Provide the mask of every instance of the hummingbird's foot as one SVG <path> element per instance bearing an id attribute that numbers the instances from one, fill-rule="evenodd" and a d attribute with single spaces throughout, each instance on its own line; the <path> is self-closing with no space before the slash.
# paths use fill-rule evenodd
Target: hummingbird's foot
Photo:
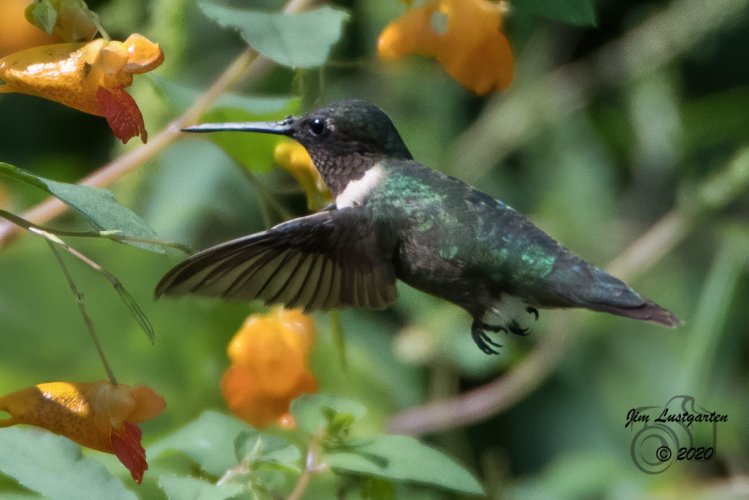
<path id="1" fill-rule="evenodd" d="M 535 307 L 529 306 L 526 309 L 526 311 L 530 314 L 534 315 L 536 322 L 539 318 L 539 314 L 538 310 Z"/>
<path id="2" fill-rule="evenodd" d="M 491 347 L 492 346 L 499 348 L 503 346 L 494 341 L 487 335 L 486 330 L 497 332 L 505 330 L 504 326 L 498 325 L 490 325 L 475 319 L 472 326 L 472 337 L 477 346 L 486 354 L 499 354 L 499 351 Z"/>
<path id="3" fill-rule="evenodd" d="M 530 332 L 530 328 L 521 328 L 517 321 L 513 320 L 508 324 L 507 328 L 510 333 L 520 336 L 527 336 Z"/>

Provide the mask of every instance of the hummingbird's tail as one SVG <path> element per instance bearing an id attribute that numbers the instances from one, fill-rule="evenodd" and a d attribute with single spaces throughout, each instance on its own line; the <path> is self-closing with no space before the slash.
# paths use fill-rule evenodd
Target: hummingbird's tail
<path id="1" fill-rule="evenodd" d="M 668 327 L 678 327 L 682 322 L 675 314 L 639 294 L 625 283 L 596 267 L 586 263 L 574 267 L 576 276 L 577 286 L 567 288 L 569 298 L 573 300 L 574 306 L 581 307 L 639 320 L 646 321 Z"/>
<path id="2" fill-rule="evenodd" d="M 643 303 L 636 307 L 623 307 L 612 304 L 600 304 L 592 303 L 584 304 L 584 307 L 595 310 L 610 313 L 616 315 L 649 322 L 672 328 L 679 326 L 682 322 L 674 313 L 645 298 Z"/>

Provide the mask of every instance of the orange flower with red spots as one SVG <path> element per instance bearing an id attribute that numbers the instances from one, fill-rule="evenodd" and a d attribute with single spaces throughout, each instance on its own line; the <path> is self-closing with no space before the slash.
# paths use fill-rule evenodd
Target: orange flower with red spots
<path id="1" fill-rule="evenodd" d="M 288 412 L 291 401 L 300 395 L 317 391 L 317 383 L 308 366 L 309 352 L 314 341 L 314 321 L 301 311 L 276 308 L 266 315 L 250 315 L 228 345 L 228 355 L 232 363 L 221 380 L 221 390 L 230 410 L 239 417 L 257 428 L 263 428 L 278 423 L 284 426 L 294 425 Z"/>
<path id="2" fill-rule="evenodd" d="M 105 117 L 116 136 L 124 142 L 137 135 L 146 143 L 147 134 L 141 113 L 135 101 L 123 89 L 132 84 L 133 75 L 150 71 L 159 66 L 163 61 L 163 54 L 159 46 L 141 35 L 132 33 L 125 42 L 111 41 L 100 38 L 87 43 L 64 43 L 35 47 L 10 54 L 0 59 L 0 93 L 18 92 L 52 100 L 87 113 Z"/>
<path id="3" fill-rule="evenodd" d="M 380 57 L 387 60 L 396 59 L 413 53 L 434 57 L 444 68 L 447 73 L 465 87 L 480 95 L 506 88 L 511 83 L 514 72 L 514 60 L 509 42 L 502 30 L 502 21 L 506 10 L 503 4 L 486 0 L 429 0 L 423 5 L 409 10 L 405 15 L 386 26 L 378 39 L 378 52 Z"/>
<path id="4" fill-rule="evenodd" d="M 115 454 L 130 472 L 136 482 L 140 483 L 148 466 L 141 442 L 141 431 L 136 424 L 157 417 L 166 407 L 164 399 L 147 386 L 132 387 L 122 384 L 115 385 L 107 381 L 88 383 L 58 382 L 40 384 L 0 397 L 0 410 L 10 414 L 10 418 L 0 419 L 0 428 L 18 424 L 28 424 L 44 428 L 52 432 L 63 435 L 84 446 L 97 450 Z"/>

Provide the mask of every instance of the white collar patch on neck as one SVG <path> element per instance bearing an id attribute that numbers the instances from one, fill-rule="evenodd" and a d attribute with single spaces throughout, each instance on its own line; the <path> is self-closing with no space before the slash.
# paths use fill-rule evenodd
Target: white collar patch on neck
<path id="1" fill-rule="evenodd" d="M 384 168 L 380 165 L 375 165 L 367 170 L 363 176 L 357 180 L 351 181 L 347 184 L 344 190 L 336 197 L 335 202 L 336 207 L 340 209 L 360 205 L 363 200 L 369 193 L 373 189 L 379 184 L 384 177 Z"/>

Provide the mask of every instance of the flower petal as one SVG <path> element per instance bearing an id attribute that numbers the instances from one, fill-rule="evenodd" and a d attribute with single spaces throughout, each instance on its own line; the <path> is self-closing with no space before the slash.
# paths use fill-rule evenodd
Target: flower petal
<path id="1" fill-rule="evenodd" d="M 0 409 L 10 414 L 11 418 L 0 421 L 0 427 L 18 424 L 29 424 L 48 429 L 52 432 L 63 435 L 85 446 L 102 451 L 112 452 L 108 438 L 109 427 L 97 420 L 93 410 L 85 395 L 94 384 L 90 383 L 55 382 L 39 384 L 7 395 L 0 399 Z"/>
<path id="2" fill-rule="evenodd" d="M 105 117 L 109 125 L 116 137 L 120 139 L 123 143 L 127 143 L 130 138 L 139 135 L 143 143 L 147 143 L 147 133 L 142 115 L 134 99 L 122 89 L 109 90 L 100 86 L 96 93 L 97 111 Z"/>
<path id="3" fill-rule="evenodd" d="M 283 423 L 282 417 L 288 412 L 291 400 L 303 393 L 316 392 L 318 383 L 307 367 L 309 352 L 314 336 L 314 324 L 311 318 L 299 310 L 276 308 L 266 315 L 250 315 L 230 343 L 228 351 L 232 364 L 222 377 L 221 384 L 222 393 L 231 411 L 255 427 L 262 428 L 277 422 Z"/>
<path id="4" fill-rule="evenodd" d="M 141 444 L 141 430 L 133 423 L 154 417 L 164 410 L 165 404 L 162 398 L 151 389 L 143 386 L 133 388 L 123 384 L 113 384 L 107 380 L 92 383 L 53 382 L 41 384 L 15 392 L 0 398 L 0 410 L 10 414 L 10 418 L 0 419 L 0 428 L 18 424 L 28 424 L 35 425 L 65 436 L 87 447 L 117 455 L 120 460 L 130 471 L 135 481 L 140 482 L 147 467 L 144 450 Z"/>
<path id="5" fill-rule="evenodd" d="M 483 0 L 433 0 L 417 8 L 412 9 L 403 16 L 386 26 L 378 39 L 378 54 L 383 59 L 393 59 L 414 53 L 436 58 L 451 77 L 476 94 L 483 94 L 508 87 L 514 75 L 514 61 L 509 41 L 501 31 L 504 9 L 503 5 Z M 442 30 L 434 26 L 435 21 L 446 20 L 446 28 Z"/>
<path id="6" fill-rule="evenodd" d="M 144 473 L 148 468 L 145 451 L 141 444 L 141 439 L 142 433 L 138 426 L 129 422 L 124 422 L 121 431 L 113 428 L 110 436 L 112 449 L 114 453 L 125 467 L 129 470 L 134 480 L 139 484 L 141 483 Z"/>

